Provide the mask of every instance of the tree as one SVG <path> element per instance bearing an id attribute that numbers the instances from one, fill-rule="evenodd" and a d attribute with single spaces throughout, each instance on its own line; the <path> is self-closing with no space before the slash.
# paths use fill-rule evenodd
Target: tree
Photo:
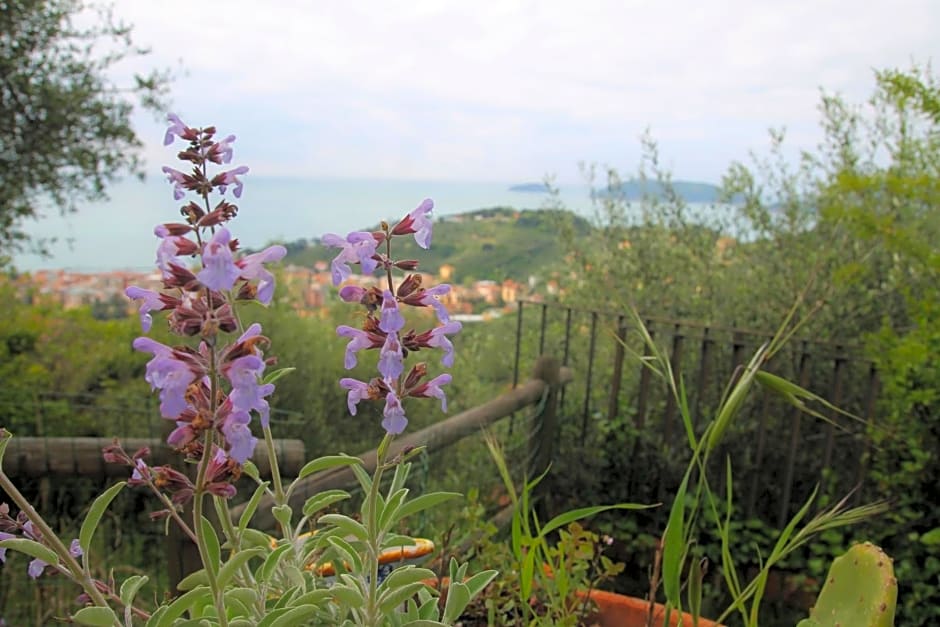
<path id="1" fill-rule="evenodd" d="M 142 145 L 131 126 L 130 118 L 137 105 L 153 110 L 162 108 L 161 99 L 167 94 L 168 76 L 164 70 L 134 77 L 132 86 L 119 85 L 112 76 L 114 66 L 123 60 L 149 53 L 133 44 L 130 27 L 115 20 L 108 7 L 87 4 L 81 0 L 0 0 L 0 205 L 0 266 L 7 262 L 11 253 L 28 249 L 47 254 L 46 242 L 32 240 L 23 230 L 24 222 L 41 216 L 41 208 L 54 207 L 64 214 L 75 211 L 79 201 L 105 198 L 107 184 L 126 173 L 141 174 L 139 150 Z"/>

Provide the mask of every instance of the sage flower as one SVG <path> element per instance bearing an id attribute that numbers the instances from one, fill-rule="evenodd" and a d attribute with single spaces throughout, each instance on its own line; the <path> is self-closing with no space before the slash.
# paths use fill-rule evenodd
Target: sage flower
<path id="1" fill-rule="evenodd" d="M 348 264 L 359 263 L 363 274 L 372 274 L 377 266 L 377 261 L 373 257 L 376 253 L 376 241 L 372 234 L 367 232 L 352 232 L 345 238 L 332 234 L 326 234 L 320 240 L 327 246 L 342 248 L 341 252 L 334 258 L 331 264 L 331 269 L 333 284 L 338 286 L 351 275 L 351 270 Z"/>

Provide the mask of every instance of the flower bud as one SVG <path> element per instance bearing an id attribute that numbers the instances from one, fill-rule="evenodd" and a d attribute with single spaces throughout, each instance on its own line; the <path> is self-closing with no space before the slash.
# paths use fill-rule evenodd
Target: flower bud
<path id="1" fill-rule="evenodd" d="M 402 270 L 409 271 L 413 271 L 417 269 L 419 264 L 418 260 L 401 260 L 395 262 L 394 265 L 398 268 Z"/>
<path id="2" fill-rule="evenodd" d="M 404 298 L 416 291 L 421 286 L 422 280 L 421 276 L 416 274 L 409 274 L 400 284 L 397 291 L 397 297 Z"/>

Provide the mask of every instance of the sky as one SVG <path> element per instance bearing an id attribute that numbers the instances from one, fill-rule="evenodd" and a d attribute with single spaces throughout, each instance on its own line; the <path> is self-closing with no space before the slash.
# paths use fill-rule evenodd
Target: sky
<path id="1" fill-rule="evenodd" d="M 221 133 L 238 135 L 237 155 L 256 175 L 325 178 L 375 178 L 449 181 L 539 181 L 549 174 L 561 182 L 580 182 L 579 163 L 597 163 L 633 173 L 640 163 L 640 136 L 647 128 L 659 144 L 662 161 L 677 178 L 718 183 L 728 165 L 768 148 L 767 128 L 786 128 L 790 151 L 812 147 L 821 139 L 817 107 L 822 89 L 861 103 L 872 91 L 874 69 L 905 68 L 940 57 L 940 3 L 936 0 L 768 1 L 760 0 L 590 1 L 526 0 L 470 1 L 429 0 L 336 2 L 289 0 L 159 0 L 115 0 L 115 15 L 134 26 L 134 42 L 152 48 L 147 58 L 123 64 L 123 73 L 165 66 L 176 72 L 171 95 L 173 109 L 191 126 L 216 125 Z M 167 162 L 161 122 L 141 113 L 134 122 L 147 143 L 146 154 L 151 168 Z"/>

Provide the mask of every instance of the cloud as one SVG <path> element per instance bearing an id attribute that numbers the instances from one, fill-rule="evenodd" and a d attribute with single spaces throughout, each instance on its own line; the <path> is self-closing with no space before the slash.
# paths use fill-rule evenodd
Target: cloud
<path id="1" fill-rule="evenodd" d="M 648 126 L 674 152 L 679 176 L 715 180 L 730 158 L 744 158 L 748 149 L 762 147 L 765 127 L 787 125 L 810 140 L 821 86 L 859 100 L 871 90 L 873 68 L 908 65 L 911 60 L 926 61 L 939 53 L 940 4 L 929 0 L 850 2 L 785 3 L 737 0 L 703 2 L 606 2 L 558 3 L 521 0 L 481 3 L 428 1 L 349 3 L 163 0 L 158 3 L 123 0 L 116 12 L 136 26 L 136 39 L 154 50 L 148 63 L 175 65 L 180 58 L 188 73 L 173 88 L 178 110 L 196 123 L 210 121 L 238 133 L 242 152 L 251 155 L 259 171 L 318 176 L 375 176 L 429 178 L 531 179 L 551 170 L 571 179 L 578 161 L 616 156 L 635 160 L 637 135 Z M 141 122 L 141 129 L 157 134 L 157 126 Z"/>

